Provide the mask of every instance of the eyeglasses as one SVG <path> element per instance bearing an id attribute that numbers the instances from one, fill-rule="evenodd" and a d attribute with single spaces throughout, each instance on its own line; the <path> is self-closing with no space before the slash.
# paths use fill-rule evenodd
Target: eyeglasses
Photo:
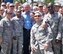
<path id="1" fill-rule="evenodd" d="M 11 6 L 9 7 L 13 7 L 15 6 Z"/>
<path id="2" fill-rule="evenodd" d="M 34 17 L 41 17 L 41 15 L 37 15 Z"/>
<path id="3" fill-rule="evenodd" d="M 1 6 L 5 6 L 7 5 L 3 5 Z"/>
<path id="4" fill-rule="evenodd" d="M 10 15 L 13 13 L 6 13 Z"/>

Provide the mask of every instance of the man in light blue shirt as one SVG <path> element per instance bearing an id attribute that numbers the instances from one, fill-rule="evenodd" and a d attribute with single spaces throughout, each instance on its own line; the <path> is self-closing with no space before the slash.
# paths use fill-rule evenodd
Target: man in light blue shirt
<path id="1" fill-rule="evenodd" d="M 30 17 L 30 5 L 28 3 L 24 3 L 23 7 L 24 5 L 24 12 L 22 16 L 23 18 L 24 23 L 23 26 L 23 52 L 24 50 L 23 54 L 29 54 L 30 50 L 29 52 L 30 39 L 30 30 L 32 26 L 32 21 Z"/>

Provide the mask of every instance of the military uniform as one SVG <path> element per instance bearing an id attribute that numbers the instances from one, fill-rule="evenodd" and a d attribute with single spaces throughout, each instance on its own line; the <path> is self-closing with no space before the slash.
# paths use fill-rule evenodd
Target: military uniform
<path id="1" fill-rule="evenodd" d="M 11 54 L 11 50 L 12 40 L 13 31 L 11 21 L 9 20 L 5 17 L 6 18 L 3 18 L 0 22 L 0 36 L 2 37 L 3 41 L 1 45 L 1 53 L 4 54 Z"/>
<path id="2" fill-rule="evenodd" d="M 52 34 L 51 30 L 48 25 L 47 25 L 45 29 L 43 28 L 42 27 L 40 24 L 35 24 L 32 26 L 30 39 L 31 39 L 30 42 L 31 48 L 33 48 L 33 45 L 36 49 L 37 50 L 33 52 L 32 50 L 31 53 L 32 54 L 53 54 L 52 48 L 50 47 L 52 47 L 51 42 L 51 41 L 53 38 L 52 39 Z M 47 52 L 44 48 L 44 44 L 47 43 L 48 45 L 48 47 Z"/>
<path id="3" fill-rule="evenodd" d="M 62 49 L 62 54 L 63 54 L 63 15 L 60 20 L 59 26 L 58 30 L 59 28 L 58 33 L 58 34 L 56 38 L 56 39 L 61 40 L 62 44 L 61 51 Z"/>
<path id="4" fill-rule="evenodd" d="M 58 13 L 56 12 L 52 14 L 49 13 L 45 15 L 43 22 L 45 22 L 49 24 L 53 33 L 53 39 L 52 43 L 54 52 L 56 54 L 60 54 L 60 44 L 56 44 L 56 39 L 58 31 L 58 27 L 61 17 L 62 16 Z"/>
<path id="5" fill-rule="evenodd" d="M 13 36 L 15 37 L 15 41 L 13 38 L 13 54 L 22 54 L 23 42 L 23 22 L 21 18 L 19 18 L 21 19 L 17 18 L 17 16 L 16 16 L 11 19 L 13 26 L 14 29 L 12 30 L 14 31 L 13 33 L 14 35 Z"/>

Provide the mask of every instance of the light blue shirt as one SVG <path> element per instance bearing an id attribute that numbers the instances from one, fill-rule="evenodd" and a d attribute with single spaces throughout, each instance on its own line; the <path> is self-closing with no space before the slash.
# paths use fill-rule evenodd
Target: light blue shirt
<path id="1" fill-rule="evenodd" d="M 24 28 L 27 29 L 31 29 L 32 25 L 32 21 L 30 17 L 30 12 L 26 12 L 28 13 L 25 13 L 22 15 L 24 23 Z"/>

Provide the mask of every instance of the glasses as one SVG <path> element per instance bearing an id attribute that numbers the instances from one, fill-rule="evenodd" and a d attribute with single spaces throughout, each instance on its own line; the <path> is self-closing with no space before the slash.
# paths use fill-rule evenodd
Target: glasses
<path id="1" fill-rule="evenodd" d="M 7 5 L 3 5 L 1 6 L 5 6 Z"/>
<path id="2" fill-rule="evenodd" d="M 34 17 L 41 17 L 41 15 L 37 15 Z"/>
<path id="3" fill-rule="evenodd" d="M 12 13 L 8 13 L 6 14 L 12 15 Z"/>
<path id="4" fill-rule="evenodd" d="M 15 6 L 11 6 L 9 7 L 13 7 Z"/>

